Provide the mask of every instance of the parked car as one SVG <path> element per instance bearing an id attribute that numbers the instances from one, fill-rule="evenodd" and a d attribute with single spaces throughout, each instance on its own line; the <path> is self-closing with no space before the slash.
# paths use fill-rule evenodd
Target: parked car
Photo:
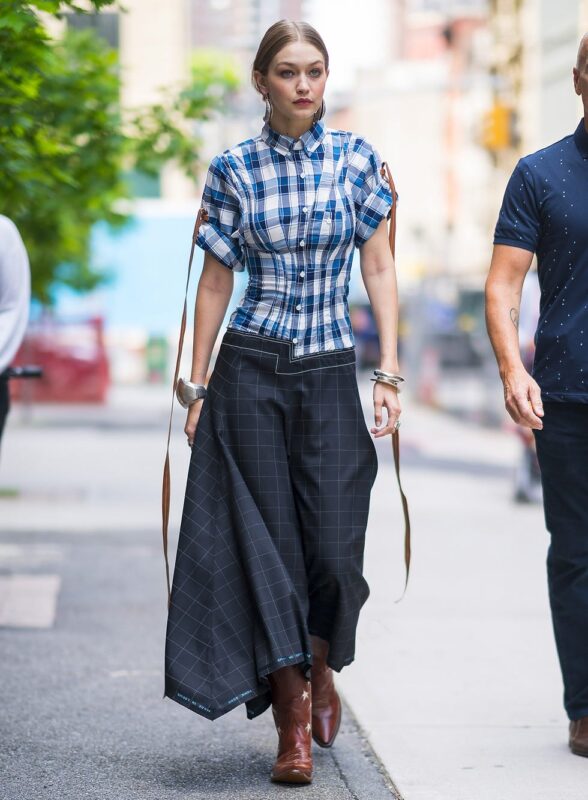
<path id="1" fill-rule="evenodd" d="M 42 377 L 34 381 L 12 381 L 11 386 L 11 399 L 17 401 L 68 403 L 102 403 L 106 401 L 110 380 L 108 360 L 104 341 L 103 318 L 94 318 L 83 320 L 57 320 L 53 318 L 46 318 L 30 324 L 21 346 L 12 365 L 29 364 L 39 365 L 43 373 Z"/>

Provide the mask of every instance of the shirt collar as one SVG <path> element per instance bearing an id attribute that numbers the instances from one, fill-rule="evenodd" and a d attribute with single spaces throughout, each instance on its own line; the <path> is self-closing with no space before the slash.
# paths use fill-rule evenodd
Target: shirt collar
<path id="1" fill-rule="evenodd" d="M 588 133 L 585 126 L 584 119 L 581 120 L 575 132 L 574 137 L 575 143 L 580 153 L 584 159 L 588 159 Z"/>
<path id="2" fill-rule="evenodd" d="M 261 133 L 261 137 L 268 145 L 284 155 L 288 155 L 294 150 L 304 149 L 309 155 L 316 150 L 324 137 L 325 133 L 325 124 L 323 120 L 318 120 L 313 123 L 310 129 L 306 131 L 297 139 L 277 132 L 266 122 L 263 127 Z"/>

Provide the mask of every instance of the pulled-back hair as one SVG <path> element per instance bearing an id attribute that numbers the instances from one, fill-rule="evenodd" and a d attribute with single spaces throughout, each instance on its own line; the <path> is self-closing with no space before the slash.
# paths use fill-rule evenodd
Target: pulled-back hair
<path id="1" fill-rule="evenodd" d="M 270 26 L 264 35 L 259 45 L 252 67 L 251 77 L 254 88 L 260 91 L 254 76 L 254 71 L 258 71 L 267 76 L 271 62 L 277 53 L 288 44 L 298 41 L 309 42 L 322 54 L 325 64 L 325 69 L 328 70 L 329 64 L 329 56 L 323 39 L 313 26 L 303 21 L 297 22 L 286 19 L 282 19 Z"/>

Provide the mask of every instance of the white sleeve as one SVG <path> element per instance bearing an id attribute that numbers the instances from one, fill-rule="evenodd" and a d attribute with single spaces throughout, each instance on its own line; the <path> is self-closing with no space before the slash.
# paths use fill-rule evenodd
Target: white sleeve
<path id="1" fill-rule="evenodd" d="M 28 322 L 30 298 L 30 270 L 28 258 L 23 241 L 14 223 L 5 216 L 0 215 L 0 373 L 10 365 L 21 343 Z"/>

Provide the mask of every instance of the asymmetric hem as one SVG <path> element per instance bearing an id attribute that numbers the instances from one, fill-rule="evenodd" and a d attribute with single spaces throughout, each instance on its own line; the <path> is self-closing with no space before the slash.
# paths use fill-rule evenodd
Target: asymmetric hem
<path id="1" fill-rule="evenodd" d="M 289 341 L 227 329 L 207 388 L 194 438 L 173 577 L 166 636 L 164 695 L 212 720 L 245 702 L 249 719 L 261 714 L 270 704 L 268 674 L 288 664 L 299 664 L 308 676 L 312 662 L 311 630 L 330 641 L 329 663 L 337 672 L 354 659 L 357 618 L 370 590 L 361 572 L 370 497 L 378 466 L 376 451 L 365 421 L 357 385 L 355 348 L 296 357 Z"/>

